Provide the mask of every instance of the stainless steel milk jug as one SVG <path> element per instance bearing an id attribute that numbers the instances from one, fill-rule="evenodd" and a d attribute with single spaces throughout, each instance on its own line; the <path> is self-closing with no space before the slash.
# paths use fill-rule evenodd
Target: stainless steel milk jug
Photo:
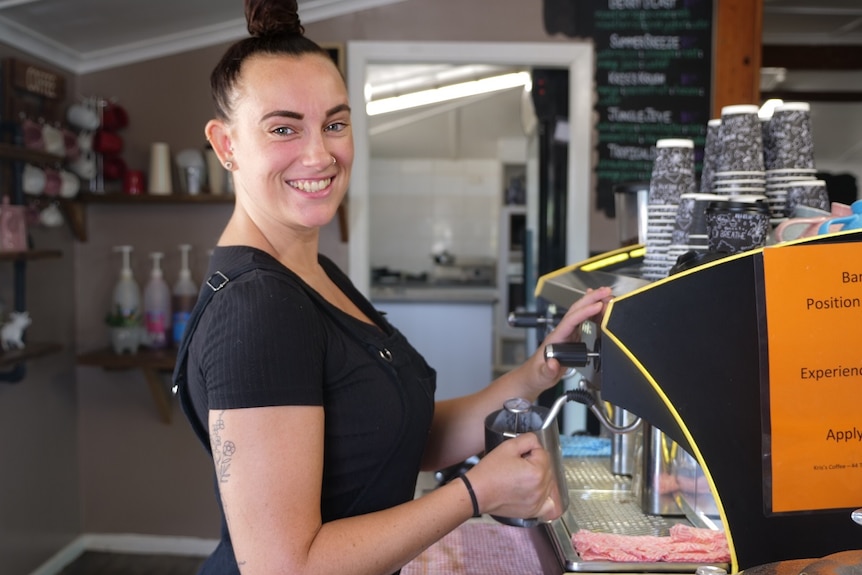
<path id="1" fill-rule="evenodd" d="M 485 420 L 485 449 L 489 452 L 504 441 L 521 434 L 531 432 L 536 433 L 542 446 L 549 454 L 553 472 L 556 479 L 553 498 L 561 503 L 563 511 L 568 508 L 569 498 L 562 458 L 559 434 L 555 419 L 561 403 L 568 399 L 563 395 L 551 409 L 535 405 L 525 399 L 515 398 L 506 401 L 503 408 L 488 415 Z M 517 518 L 492 516 L 495 520 L 508 525 L 524 527 L 532 527 L 542 522 L 537 518 Z"/>

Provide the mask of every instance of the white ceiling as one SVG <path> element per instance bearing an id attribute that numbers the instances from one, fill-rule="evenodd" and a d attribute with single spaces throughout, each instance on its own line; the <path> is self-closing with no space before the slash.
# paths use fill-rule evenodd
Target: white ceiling
<path id="1" fill-rule="evenodd" d="M 0 38 L 4 42 L 74 73 L 81 74 L 235 40 L 247 34 L 241 0 L 0 0 Z M 298 0 L 301 21 L 307 24 L 375 7 L 396 3 L 404 0 Z"/>
<path id="2" fill-rule="evenodd" d="M 241 0 L 0 0 L 0 37 L 2 41 L 72 72 L 80 74 L 233 40 L 246 34 Z M 764 0 L 763 39 L 766 44 L 862 44 L 862 0 Z M 299 11 L 303 22 L 310 23 L 374 7 L 396 3 L 404 0 L 299 0 Z"/>

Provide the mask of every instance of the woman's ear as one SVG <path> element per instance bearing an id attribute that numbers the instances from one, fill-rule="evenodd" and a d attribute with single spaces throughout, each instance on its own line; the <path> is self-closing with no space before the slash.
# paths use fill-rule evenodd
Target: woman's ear
<path id="1" fill-rule="evenodd" d="M 229 168 L 227 164 L 235 165 L 235 161 L 233 157 L 233 149 L 230 143 L 231 140 L 229 132 L 223 121 L 214 119 L 206 123 L 205 132 L 206 137 L 222 164 Z"/>

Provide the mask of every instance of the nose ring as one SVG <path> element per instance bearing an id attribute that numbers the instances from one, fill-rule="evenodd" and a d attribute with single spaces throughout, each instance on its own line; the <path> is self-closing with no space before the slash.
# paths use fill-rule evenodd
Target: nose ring
<path id="1" fill-rule="evenodd" d="M 332 160 L 332 165 L 335 165 L 337 162 L 336 158 L 333 155 Z"/>

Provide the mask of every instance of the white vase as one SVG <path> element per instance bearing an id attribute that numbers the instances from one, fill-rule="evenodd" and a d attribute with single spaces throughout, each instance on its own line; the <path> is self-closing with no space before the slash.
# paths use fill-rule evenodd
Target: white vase
<path id="1" fill-rule="evenodd" d="M 128 353 L 132 354 L 136 353 L 140 344 L 140 331 L 138 327 L 113 327 L 110 331 L 112 348 L 116 354 Z"/>

